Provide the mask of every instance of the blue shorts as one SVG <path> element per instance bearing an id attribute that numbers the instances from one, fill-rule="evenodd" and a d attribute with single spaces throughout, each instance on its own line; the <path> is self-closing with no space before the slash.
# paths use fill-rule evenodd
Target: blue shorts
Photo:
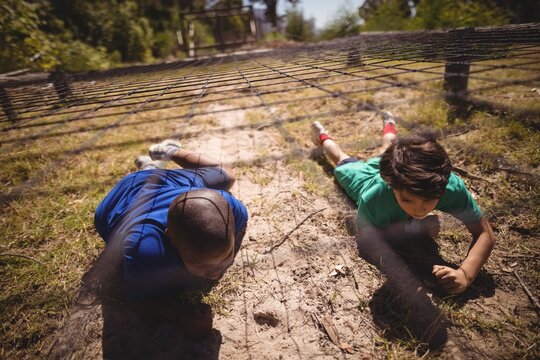
<path id="1" fill-rule="evenodd" d="M 360 160 L 354 157 L 349 157 L 339 162 L 336 166 L 337 167 L 350 163 L 358 162 Z"/>

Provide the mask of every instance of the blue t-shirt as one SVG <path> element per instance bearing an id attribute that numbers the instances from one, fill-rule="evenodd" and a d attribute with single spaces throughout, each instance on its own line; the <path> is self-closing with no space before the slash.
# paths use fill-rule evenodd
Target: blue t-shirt
<path id="1" fill-rule="evenodd" d="M 168 239 L 165 234 L 169 206 L 176 197 L 185 192 L 192 190 L 212 187 L 208 179 L 215 176 L 214 172 L 219 172 L 228 179 L 227 175 L 216 168 L 205 168 L 196 170 L 179 169 L 173 170 L 157 169 L 140 171 L 126 176 L 118 183 L 98 206 L 95 213 L 95 224 L 97 231 L 109 246 L 113 240 L 121 241 L 123 252 L 123 278 L 125 295 L 129 299 L 134 300 L 170 294 L 192 283 L 197 283 L 200 279 L 190 274 L 185 268 L 176 249 Z M 234 214 L 236 240 L 235 249 L 239 249 L 239 233 L 246 227 L 248 216 L 247 211 L 243 204 L 229 193 L 222 190 L 215 190 L 227 200 Z"/>

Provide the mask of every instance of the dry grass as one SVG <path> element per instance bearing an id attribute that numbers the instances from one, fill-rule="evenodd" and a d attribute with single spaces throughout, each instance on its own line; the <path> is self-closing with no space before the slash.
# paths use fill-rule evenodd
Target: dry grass
<path id="1" fill-rule="evenodd" d="M 4 205 L 0 219 L 0 282 L 1 358 L 43 357 L 46 345 L 45 339 L 60 326 L 80 285 L 80 280 L 104 246 L 93 227 L 93 210 L 119 178 L 135 169 L 132 162 L 135 155 L 143 153 L 151 142 L 187 132 L 194 138 L 209 130 L 220 130 L 220 114 L 196 115 L 185 119 L 180 117 L 190 114 L 191 102 L 163 97 L 155 89 L 139 100 L 156 99 L 149 106 L 178 106 L 133 114 L 98 138 L 98 128 L 109 125 L 123 116 L 113 114 L 134 110 L 128 98 L 117 101 L 118 107 L 100 109 L 81 121 L 70 121 L 92 106 L 74 107 L 74 113 L 50 116 L 39 120 L 46 123 L 66 121 L 60 126 L 41 126 L 2 133 L 3 150 L 0 155 L 2 189 L 6 193 L 29 180 L 35 181 L 21 197 Z M 496 285 L 496 301 L 480 297 L 458 306 L 452 298 L 438 301 L 464 338 L 487 342 L 485 347 L 474 344 L 489 358 L 535 358 L 539 355 L 537 317 L 508 267 L 520 273 L 534 294 L 540 291 L 540 268 L 538 263 L 540 224 L 540 196 L 538 192 L 539 134 L 516 119 L 501 118 L 484 113 L 475 113 L 466 124 L 475 126 L 469 133 L 443 140 L 455 164 L 491 182 L 464 179 L 497 231 L 499 245 L 485 269 Z M 382 84 L 375 80 L 362 80 L 352 83 L 324 85 L 343 76 L 318 80 L 317 84 L 333 92 L 359 89 L 347 99 L 304 100 L 309 97 L 326 94 L 321 89 L 311 88 L 263 96 L 266 102 L 296 100 L 288 104 L 274 106 L 270 109 L 278 118 L 285 119 L 322 112 L 348 109 L 357 104 L 385 107 L 397 113 L 408 124 L 404 134 L 420 125 L 451 132 L 464 124 L 449 125 L 446 120 L 446 104 L 437 99 L 411 103 L 407 101 L 443 87 L 439 80 L 422 84 L 425 91 L 394 88 L 377 91 L 362 91 Z M 346 208 L 327 164 L 287 152 L 285 161 L 245 163 L 236 169 L 240 178 L 265 189 L 276 182 L 275 174 L 284 169 L 298 181 L 298 188 L 286 188 L 294 202 L 314 202 L 321 198 L 340 208 Z M 287 141 L 272 128 L 267 137 L 277 145 L 292 151 L 293 145 L 310 149 L 309 123 L 320 119 L 349 154 L 365 158 L 376 155 L 381 120 L 368 111 L 285 123 L 283 129 L 294 141 Z M 203 299 L 221 314 L 228 315 L 234 298 L 239 297 L 246 266 L 254 271 L 261 267 L 257 254 L 249 252 L 242 268 L 233 267 L 221 284 Z M 458 262 L 468 247 L 468 232 L 450 221 L 440 234 L 441 255 L 451 262 Z M 382 335 L 371 343 L 375 356 L 394 358 L 417 358 L 417 342 L 410 338 L 390 340 Z M 279 212 L 293 211 L 293 206 L 277 196 L 273 202 L 262 196 L 253 199 L 251 206 L 272 224 L 274 233 L 287 227 L 278 222 Z M 229 98 L 209 92 L 195 111 L 208 112 L 214 102 L 236 108 L 259 105 L 258 97 L 232 98 L 250 92 L 234 90 L 239 86 L 231 84 Z M 324 294 L 326 306 L 349 308 L 356 315 L 369 316 L 369 292 L 353 302 L 343 296 L 338 287 Z M 500 92 L 484 93 L 494 100 L 506 99 L 509 103 L 528 106 L 539 103 L 526 88 L 510 87 Z M 208 69 L 201 67 L 160 73 L 162 79 L 193 76 L 190 93 L 199 94 Z M 245 122 L 254 127 L 272 122 L 268 109 L 260 107 L 245 111 Z M 325 223 L 316 224 L 323 233 L 328 230 L 328 236 L 346 236 L 338 212 Z M 354 264 L 361 281 L 380 282 L 383 278 L 357 258 Z M 296 252 L 316 255 L 319 250 L 307 236 L 296 240 Z M 422 82 L 433 74 L 394 74 L 393 80 Z M 241 63 L 211 68 L 216 73 L 227 71 L 238 79 L 236 67 L 250 64 Z M 498 70 L 489 76 L 522 78 L 524 71 Z M 262 144 L 255 144 L 254 158 L 264 159 L 273 153 Z M 371 66 L 361 76 L 377 76 L 397 71 Z M 258 91 L 271 91 L 279 87 L 271 82 L 257 81 Z M 136 75 L 120 79 L 124 84 L 145 79 Z M 110 79 L 96 85 L 114 87 L 117 79 Z M 30 136 L 40 137 L 23 144 L 14 143 Z M 410 70 L 430 64 L 402 65 Z M 471 87 L 484 85 L 481 81 L 471 81 Z M 86 141 L 89 146 L 76 153 Z M 336 65 L 329 62 L 323 66 L 331 68 Z M 91 84 L 79 84 L 91 89 Z M 507 169 L 519 169 L 520 174 Z M 333 349 L 335 357 L 342 355 Z"/>

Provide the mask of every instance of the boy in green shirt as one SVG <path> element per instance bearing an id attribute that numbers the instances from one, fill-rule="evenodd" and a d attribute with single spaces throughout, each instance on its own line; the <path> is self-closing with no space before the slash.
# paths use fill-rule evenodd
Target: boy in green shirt
<path id="1" fill-rule="evenodd" d="M 433 265 L 433 274 L 442 288 L 449 294 L 462 293 L 473 281 L 487 260 L 493 248 L 495 239 L 492 229 L 461 179 L 452 172 L 450 160 L 444 149 L 433 137 L 422 135 L 398 139 L 395 127 L 395 118 L 390 112 L 383 112 L 383 131 L 381 156 L 370 159 L 364 162 L 351 157 L 342 151 L 319 122 L 314 122 L 312 126 L 313 142 L 321 147 L 328 158 L 336 164 L 334 174 L 338 182 L 358 206 L 357 219 L 357 239 L 359 251 L 364 258 L 388 274 L 394 272 L 383 264 L 402 264 L 390 244 L 402 238 L 428 235 L 432 237 L 437 235 L 440 228 L 438 216 L 428 214 L 434 210 L 439 210 L 450 214 L 463 222 L 473 237 L 468 254 L 457 269 L 437 264 Z"/>
<path id="2" fill-rule="evenodd" d="M 445 317 L 430 301 L 422 283 L 396 251 L 394 245 L 427 237 L 433 238 L 440 232 L 439 216 L 428 214 L 436 209 L 450 214 L 462 221 L 472 235 L 472 241 L 468 252 L 460 266 L 455 268 L 439 264 L 432 265 L 432 273 L 442 289 L 449 294 L 462 293 L 472 283 L 489 257 L 495 242 L 493 231 L 461 179 L 451 172 L 452 167 L 445 149 L 433 137 L 421 135 L 398 139 L 395 127 L 395 118 L 390 112 L 382 112 L 383 118 L 382 155 L 363 162 L 344 153 L 319 122 L 312 124 L 312 138 L 315 144 L 321 147 L 328 158 L 335 164 L 334 174 L 338 182 L 358 206 L 356 222 L 357 228 L 356 241 L 360 255 L 384 273 L 407 307 L 414 316 L 414 322 L 420 327 L 418 335 L 433 349 L 442 347 L 455 349 L 455 344 L 448 338 Z"/>

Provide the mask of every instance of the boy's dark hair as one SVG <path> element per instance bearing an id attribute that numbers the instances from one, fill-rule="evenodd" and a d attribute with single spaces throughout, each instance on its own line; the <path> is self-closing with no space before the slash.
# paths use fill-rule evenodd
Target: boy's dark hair
<path id="1" fill-rule="evenodd" d="M 229 244 L 230 237 L 234 235 L 234 216 L 227 200 L 216 191 L 208 189 L 197 189 L 181 194 L 171 203 L 168 213 L 168 228 L 172 235 L 172 241 L 174 245 L 188 248 L 191 252 L 203 255 L 210 253 L 214 253 L 226 249 Z"/>
<path id="2" fill-rule="evenodd" d="M 407 137 L 397 137 L 383 154 L 380 161 L 380 175 L 388 184 L 392 188 L 399 191 L 405 190 L 412 195 L 427 200 L 440 198 L 445 191 L 450 175 L 452 167 L 449 157 L 444 148 L 438 143 L 433 135 L 428 133 Z"/>

